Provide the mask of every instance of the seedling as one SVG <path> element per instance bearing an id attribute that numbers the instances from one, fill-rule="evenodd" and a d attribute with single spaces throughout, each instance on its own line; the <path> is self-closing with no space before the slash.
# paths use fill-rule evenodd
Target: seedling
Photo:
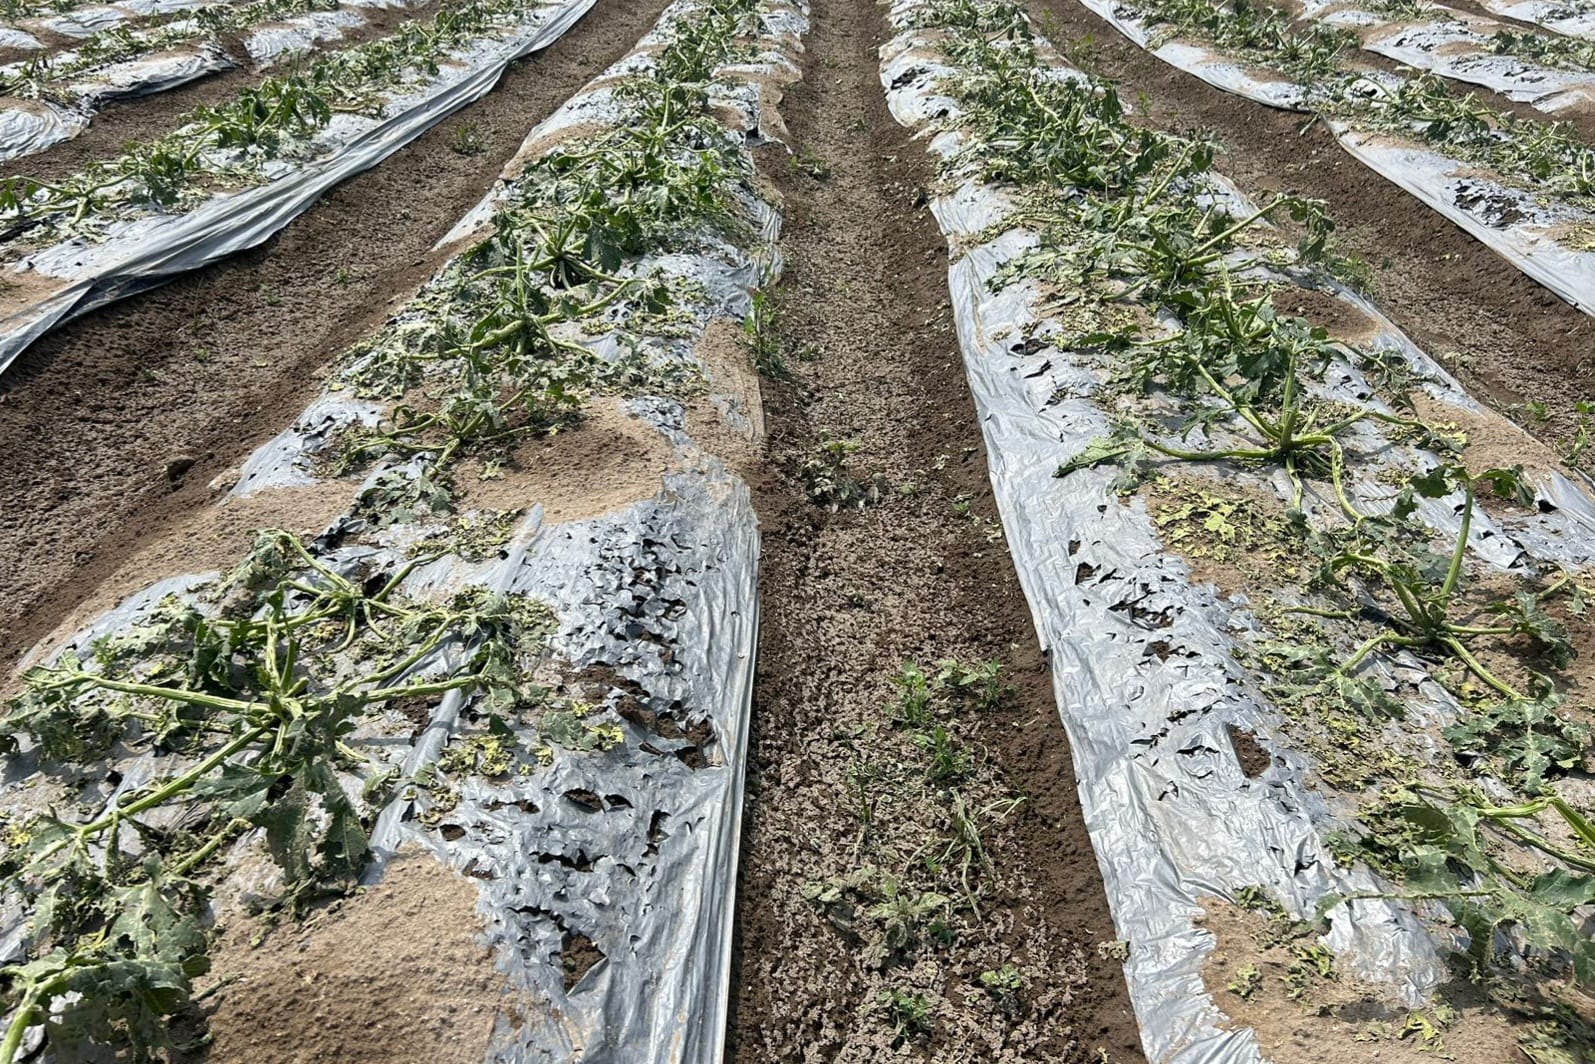
<path id="1" fill-rule="evenodd" d="M 779 309 L 773 298 L 764 290 L 754 296 L 748 317 L 744 320 L 744 336 L 756 371 L 762 376 L 778 380 L 790 379 L 790 370 L 785 361 L 779 323 Z"/>
<path id="2" fill-rule="evenodd" d="M 1024 985 L 1023 977 L 1017 968 L 1011 963 L 1006 963 L 999 968 L 982 971 L 979 976 L 979 982 L 986 992 L 1006 1010 L 1015 1009 L 1019 1004 L 1019 995 Z"/>
<path id="3" fill-rule="evenodd" d="M 472 122 L 466 122 L 456 126 L 450 147 L 457 154 L 469 157 L 482 154 L 487 148 L 486 139 L 479 125 Z"/>
<path id="4" fill-rule="evenodd" d="M 861 477 L 853 472 L 848 460 L 860 449 L 856 441 L 823 437 L 809 456 L 804 459 L 799 471 L 811 501 L 834 512 L 846 509 L 861 509 L 881 500 L 884 479 L 878 474 L 870 477 Z"/>
<path id="5" fill-rule="evenodd" d="M 882 993 L 879 1000 L 894 1027 L 894 1044 L 922 1041 L 930 1035 L 934 1028 L 934 1009 L 928 998 L 921 994 L 902 989 L 892 989 Z"/>

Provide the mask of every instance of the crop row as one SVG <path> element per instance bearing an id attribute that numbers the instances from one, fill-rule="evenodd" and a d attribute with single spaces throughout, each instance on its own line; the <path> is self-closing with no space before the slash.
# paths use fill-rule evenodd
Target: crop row
<path id="1" fill-rule="evenodd" d="M 710 107 L 746 97 L 714 80 L 727 64 L 764 62 L 747 42 L 769 38 L 757 0 L 675 5 L 652 49 L 614 83 L 585 97 L 595 109 L 496 193 L 490 231 L 476 237 L 388 325 L 346 355 L 335 389 L 381 399 L 385 413 L 366 428 L 346 427 L 312 470 L 319 480 L 359 473 L 358 501 L 332 534 L 313 541 L 267 529 L 242 564 L 173 595 L 146 594 L 30 674 L 4 719 L 4 740 L 39 771 L 7 796 L 3 899 L 12 922 L 25 921 L 27 956 L 3 969 L 10 1018 L 0 1064 L 10 1064 L 41 1026 L 54 1052 L 118 1045 L 143 1053 L 161 1044 L 205 967 L 209 901 L 241 852 L 263 850 L 279 869 L 273 905 L 287 910 L 357 883 L 374 850 L 391 852 L 395 826 L 442 848 L 438 825 L 476 810 L 527 807 L 524 846 L 548 846 L 531 800 L 543 775 L 620 772 L 635 759 L 668 784 L 682 815 L 702 823 L 687 796 L 704 790 L 643 755 L 611 705 L 552 693 L 550 639 L 566 621 L 524 588 L 536 516 L 462 509 L 458 485 L 466 461 L 487 477 L 502 475 L 521 443 L 576 425 L 592 395 L 688 396 L 702 389 L 701 367 L 682 351 L 725 299 L 676 269 L 702 255 L 711 263 L 763 238 L 741 134 L 726 131 Z M 713 899 L 672 895 L 660 941 L 724 934 Z M 744 573 L 698 574 L 688 586 L 662 569 L 626 596 L 640 605 L 669 588 L 749 583 Z M 694 602 L 672 604 L 667 631 L 687 634 L 695 623 L 751 638 L 751 598 L 735 620 L 693 621 Z M 407 707 L 419 703 L 453 741 L 446 749 L 406 746 Z M 694 536 L 685 480 L 654 553 Z M 653 969 L 636 974 L 674 1025 L 692 979 L 660 989 Z M 718 985 L 707 986 L 698 1006 L 704 1055 L 718 1036 Z M 628 861 L 641 868 L 662 843 L 657 814 Z M 672 845 L 718 861 L 707 825 Z M 525 879 L 504 919 L 535 922 Z M 724 765 L 714 795 L 740 784 L 740 767 Z M 734 704 L 739 683 L 719 674 L 708 682 Z M 727 567 L 750 553 L 723 545 L 710 553 Z M 616 559 L 632 580 L 649 562 L 628 554 Z M 646 823 L 640 780 L 605 787 L 632 793 Z M 111 766 L 125 779 L 108 793 L 95 788 Z M 612 604 L 629 631 L 652 623 Z M 608 888 L 616 898 L 638 888 L 635 875 Z M 603 757 L 591 770 L 559 766 L 564 760 Z M 582 563 L 582 580 L 608 565 L 602 556 Z M 709 656 L 712 647 L 680 646 L 675 656 Z M 503 838 L 506 813 L 493 813 L 494 837 Z M 646 1002 L 626 1001 L 633 1015 L 651 1016 Z M 616 646 L 626 669 L 637 646 Z M 478 859 L 498 860 L 479 839 Z M 725 973 L 705 962 L 711 984 Z"/>
<path id="2" fill-rule="evenodd" d="M 1342 28 L 1318 24 L 1297 25 L 1276 10 L 1244 3 L 1214 4 L 1204 0 L 1151 0 L 1131 5 L 1084 0 L 1085 5 L 1156 57 L 1230 92 L 1272 106 L 1308 111 L 1322 116 L 1342 146 L 1360 162 L 1435 209 L 1537 281 L 1585 312 L 1595 312 L 1595 257 L 1585 248 L 1582 235 L 1595 221 L 1591 214 L 1595 156 L 1570 123 L 1524 120 L 1473 95 L 1453 93 L 1437 75 L 1402 77 L 1360 67 L 1343 54 L 1356 39 Z"/>
<path id="3" fill-rule="evenodd" d="M 406 22 L 390 36 L 322 57 L 305 68 L 271 77 L 220 105 L 190 111 L 175 132 L 127 147 L 121 155 L 47 183 L 17 175 L 0 181 L 0 258 L 10 265 L 9 279 L 24 283 L 0 298 L 8 306 L 0 341 L 0 370 L 34 338 L 63 318 L 125 292 L 124 280 L 142 286 L 256 244 L 296 216 L 332 184 L 379 162 L 456 109 L 488 91 L 511 60 L 552 43 L 591 7 L 592 0 L 566 0 L 554 5 L 523 0 L 494 0 L 488 3 L 444 3 L 430 20 Z"/>
<path id="4" fill-rule="evenodd" d="M 0 181 L 0 215 L 10 223 L 0 243 L 13 257 L 28 246 L 39 247 L 68 237 L 91 239 L 138 209 L 170 211 L 188 208 L 219 190 L 233 190 L 270 179 L 269 163 L 314 148 L 309 142 L 341 112 L 379 112 L 395 89 L 434 73 L 448 52 L 518 19 L 538 5 L 522 0 L 493 0 L 489 3 L 448 3 L 427 22 L 406 21 L 394 35 L 320 58 L 302 70 L 273 76 L 218 105 L 198 108 L 181 117 L 174 132 L 130 147 L 117 158 L 96 162 L 67 178 L 46 183 L 18 175 Z"/>
<path id="5" fill-rule="evenodd" d="M 1524 470 L 1470 466 L 1462 432 L 1420 404 L 1448 388 L 1408 346 L 1349 341 L 1280 309 L 1298 284 L 1364 305 L 1331 278 L 1341 270 L 1321 205 L 1282 194 L 1253 207 L 1212 172 L 1215 144 L 1151 130 L 1129 115 L 1113 88 L 1064 68 L 1009 3 L 939 0 L 902 6 L 904 26 L 941 31 L 925 92 L 949 98 L 958 141 L 943 148 L 951 192 L 937 209 L 951 237 L 977 245 L 952 272 L 984 279 L 960 331 L 977 393 L 1028 381 L 1014 424 L 992 422 L 993 446 L 1039 449 L 1044 438 L 1077 441 L 1057 459 L 1057 488 L 1030 484 L 1003 511 L 1034 609 L 1082 624 L 1100 610 L 1110 632 L 1058 631 L 1091 665 L 1056 664 L 1068 706 L 1085 706 L 1076 744 L 1104 759 L 1080 775 L 1121 779 L 1113 794 L 1137 793 L 1143 772 L 1162 780 L 1168 757 L 1206 749 L 1217 718 L 1255 700 L 1280 749 L 1308 758 L 1335 813 L 1295 843 L 1345 872 L 1275 871 L 1257 839 L 1303 832 L 1266 802 L 1247 808 L 1245 828 L 1208 819 L 1240 809 L 1232 780 L 1196 761 L 1158 801 L 1181 801 L 1182 814 L 1103 808 L 1093 826 L 1110 881 L 1212 880 L 1213 867 L 1184 868 L 1186 838 L 1204 838 L 1211 864 L 1267 885 L 1298 916 L 1325 918 L 1364 902 L 1414 906 L 1501 1002 L 1550 1020 L 1531 1037 L 1566 1046 L 1586 1036 L 1555 987 L 1595 980 L 1595 945 L 1582 928 L 1581 908 L 1595 900 L 1595 827 L 1559 783 L 1589 759 L 1591 713 L 1570 671 L 1586 641 L 1575 635 L 1591 592 L 1576 545 L 1584 530 L 1570 517 L 1526 551 L 1520 508 L 1536 498 Z M 1196 558 L 1259 556 L 1241 572 L 1248 605 L 1233 625 L 1201 621 L 1203 598 L 1137 553 L 1136 543 L 1159 532 Z M 1189 932 L 1122 891 L 1112 900 L 1132 946 L 1131 992 L 1160 1009 L 1193 992 L 1164 952 Z M 1145 661 L 1125 664 L 1143 697 L 1128 697 L 1104 670 L 1123 643 L 1149 646 Z M 1188 669 L 1212 670 L 1222 687 L 1195 703 L 1178 700 Z M 1143 815 L 1170 820 L 1156 854 L 1124 826 Z M 1146 1012 L 1148 1045 L 1163 1045 L 1180 1023 Z M 1434 764 L 1426 722 L 1445 719 L 1446 762 Z M 1028 559 L 1061 556 L 1058 537 L 1070 537 L 1070 575 Z M 1525 1006 L 1521 980 L 1502 978 L 1525 965 L 1542 980 Z M 916 72 L 907 56 L 887 72 L 894 86 Z M 994 357 L 986 336 L 1019 334 Z M 1300 781 L 1294 803 L 1324 807 Z M 1121 727 L 1128 745 L 1115 750 L 1105 737 Z M 1190 905 L 1192 896 L 1174 891 L 1162 904 Z M 1105 723 L 1104 712 L 1154 731 Z M 1388 943 L 1358 946 L 1387 957 Z M 1388 975 L 1427 982 L 1419 970 Z M 1040 527 L 1028 507 L 1053 515 Z"/>
<path id="6" fill-rule="evenodd" d="M 337 0 L 257 0 L 243 5 L 212 5 L 201 7 L 156 27 L 133 30 L 121 27 L 96 32 L 67 51 L 32 57 L 0 71 L 0 95 L 27 99 L 50 100 L 69 105 L 79 103 L 80 93 L 64 91 L 68 83 L 100 69 L 196 42 L 219 40 L 223 35 L 244 33 L 259 24 L 315 12 L 338 11 Z"/>

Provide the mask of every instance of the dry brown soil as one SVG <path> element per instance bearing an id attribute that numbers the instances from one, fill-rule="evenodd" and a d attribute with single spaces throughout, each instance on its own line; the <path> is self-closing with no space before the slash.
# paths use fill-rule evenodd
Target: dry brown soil
<path id="1" fill-rule="evenodd" d="M 792 381 L 765 383 L 769 473 L 755 493 L 764 533 L 761 561 L 761 627 L 743 851 L 731 1050 L 736 1061 L 1082 1061 L 1139 1059 L 1139 1042 L 1118 963 L 1103 958 L 1114 937 L 1093 853 L 1078 810 L 1068 745 L 1057 714 L 1048 672 L 996 521 L 980 436 L 947 305 L 945 245 L 923 205 L 933 172 L 922 150 L 887 114 L 876 75 L 883 25 L 876 5 L 852 0 L 818 0 L 804 77 L 783 106 L 798 156 L 771 150 L 761 161 L 785 197 L 787 272 L 778 292 L 779 331 Z M 981 752 L 983 785 L 1008 788 L 1029 800 L 985 837 L 995 870 L 980 879 L 979 917 L 965 923 L 954 946 L 912 948 L 883 964 L 871 955 L 868 931 L 849 932 L 803 895 L 870 865 L 915 884 L 914 854 L 940 845 L 937 799 L 899 799 L 894 787 L 922 772 L 915 751 L 887 721 L 894 675 L 909 658 L 928 663 L 944 657 L 1000 661 L 1013 692 L 1002 710 L 959 722 L 960 738 Z M 884 477 L 882 502 L 835 514 L 809 501 L 803 467 L 825 438 L 858 444 L 848 463 L 857 477 Z M 919 1036 L 898 1032 L 881 998 L 892 991 L 920 994 L 934 1007 L 933 1031 Z M 997 1007 L 977 979 L 1005 964 L 1013 964 L 1023 984 L 1016 1001 Z M 861 824 L 857 792 L 873 809 Z"/>
<path id="2" fill-rule="evenodd" d="M 506 988 L 482 939 L 476 885 L 424 853 L 396 859 L 380 884 L 325 909 L 306 922 L 276 929 L 253 945 L 258 926 L 245 918 L 213 947 L 213 968 L 200 989 L 214 988 L 202 1004 L 212 1042 L 204 1059 L 213 1064 L 382 1064 L 402 1060 L 457 1064 L 481 1062 Z"/>

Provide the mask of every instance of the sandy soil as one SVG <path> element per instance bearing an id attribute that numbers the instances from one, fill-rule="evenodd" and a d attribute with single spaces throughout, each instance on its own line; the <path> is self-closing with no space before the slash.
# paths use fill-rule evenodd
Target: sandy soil
<path id="1" fill-rule="evenodd" d="M 1206 898 L 1202 926 L 1218 939 L 1203 971 L 1204 984 L 1236 1027 L 1251 1027 L 1266 1058 L 1274 1064 L 1360 1064 L 1370 1061 L 1392 1064 L 1425 1064 L 1436 1059 L 1516 1064 L 1529 1061 L 1517 1046 L 1520 1031 L 1498 1011 L 1484 1007 L 1480 994 L 1467 983 L 1443 988 L 1425 1010 L 1410 1010 L 1393 999 L 1388 989 L 1367 984 L 1335 971 L 1322 975 L 1309 952 L 1318 942 L 1310 932 L 1294 936 L 1279 919 L 1240 909 L 1217 898 Z"/>
<path id="2" fill-rule="evenodd" d="M 476 912 L 477 890 L 473 883 L 425 854 L 398 858 L 379 885 L 325 908 L 303 924 L 278 928 L 256 945 L 250 941 L 261 930 L 254 920 L 240 919 L 216 944 L 207 985 L 216 988 L 204 1004 L 212 1042 L 204 1059 L 212 1064 L 306 1064 L 335 1061 L 351 1064 L 384 1064 L 398 1060 L 423 1060 L 440 1064 L 475 1064 L 482 1061 L 506 987 L 480 937 L 481 921 Z"/>

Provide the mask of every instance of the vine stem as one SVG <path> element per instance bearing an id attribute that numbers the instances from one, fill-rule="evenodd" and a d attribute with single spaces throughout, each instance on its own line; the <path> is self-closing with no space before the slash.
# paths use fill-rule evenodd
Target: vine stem
<path id="1" fill-rule="evenodd" d="M 13 1064 L 28 1029 L 34 1025 L 36 1011 L 41 1000 L 54 994 L 50 992 L 61 988 L 62 979 L 59 975 L 52 979 L 31 987 L 18 1007 L 6 1032 L 4 1041 L 0 1043 L 0 1064 Z"/>
<path id="2" fill-rule="evenodd" d="M 1455 635 L 1447 634 L 1440 640 L 1451 650 L 1484 682 L 1499 693 L 1515 701 L 1522 701 L 1525 695 L 1498 678 L 1475 657 Z"/>

